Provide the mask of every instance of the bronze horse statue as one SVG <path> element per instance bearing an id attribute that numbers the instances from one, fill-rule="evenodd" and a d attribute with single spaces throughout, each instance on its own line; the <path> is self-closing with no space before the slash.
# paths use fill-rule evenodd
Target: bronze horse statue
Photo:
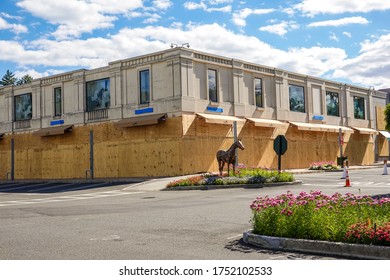
<path id="1" fill-rule="evenodd" d="M 225 163 L 227 163 L 228 169 L 228 176 L 229 174 L 229 165 L 232 164 L 233 166 L 233 174 L 235 174 L 235 167 L 236 157 L 235 152 L 237 148 L 244 150 L 244 146 L 240 139 L 236 140 L 227 151 L 221 150 L 218 151 L 216 155 L 219 167 L 219 172 L 222 177 L 222 173 Z"/>

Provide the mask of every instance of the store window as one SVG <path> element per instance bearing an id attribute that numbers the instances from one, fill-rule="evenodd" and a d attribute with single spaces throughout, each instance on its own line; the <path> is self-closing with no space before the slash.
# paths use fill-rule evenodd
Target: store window
<path id="1" fill-rule="evenodd" d="M 140 76 L 140 81 L 139 79 L 140 85 L 140 104 L 148 104 L 150 101 L 150 71 L 148 70 L 142 70 L 144 71 L 140 71 L 139 78 Z"/>
<path id="2" fill-rule="evenodd" d="M 100 79 L 102 80 L 97 80 L 88 82 L 87 81 L 86 86 L 87 110 L 88 112 L 101 109 L 105 109 L 110 107 L 110 80 L 108 79 Z"/>
<path id="3" fill-rule="evenodd" d="M 254 88 L 255 98 L 256 106 L 259 107 L 263 107 L 263 100 L 262 83 L 262 79 L 258 78 L 255 78 L 254 81 Z"/>
<path id="4" fill-rule="evenodd" d="M 290 111 L 300 112 L 304 113 L 305 111 L 305 100 L 304 87 L 301 86 L 289 85 L 289 95 Z"/>
<path id="5" fill-rule="evenodd" d="M 218 71 L 209 69 L 208 72 L 208 84 L 209 100 L 213 102 L 218 102 L 217 82 L 217 72 Z"/>
<path id="6" fill-rule="evenodd" d="M 339 117 L 340 116 L 339 109 L 339 93 L 327 91 L 326 94 L 326 101 L 327 111 L 327 115 L 331 116 L 335 116 Z"/>
<path id="7" fill-rule="evenodd" d="M 365 101 L 364 97 L 353 96 L 354 108 L 354 118 L 357 119 L 365 119 Z"/>
<path id="8" fill-rule="evenodd" d="M 32 119 L 32 97 L 31 92 L 27 94 L 19 95 L 14 97 L 14 117 L 15 121 L 21 121 L 28 120 Z"/>
<path id="9" fill-rule="evenodd" d="M 62 91 L 61 87 L 56 87 L 58 88 L 54 88 L 54 116 L 61 116 L 62 114 L 62 96 L 61 91 Z"/>

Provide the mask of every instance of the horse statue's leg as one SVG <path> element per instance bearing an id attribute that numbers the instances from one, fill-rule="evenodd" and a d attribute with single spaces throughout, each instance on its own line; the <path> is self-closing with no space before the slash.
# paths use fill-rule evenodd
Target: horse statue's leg
<path id="1" fill-rule="evenodd" d="M 222 160 L 218 162 L 219 164 L 219 171 L 221 177 L 222 175 L 224 165 L 224 163 Z"/>

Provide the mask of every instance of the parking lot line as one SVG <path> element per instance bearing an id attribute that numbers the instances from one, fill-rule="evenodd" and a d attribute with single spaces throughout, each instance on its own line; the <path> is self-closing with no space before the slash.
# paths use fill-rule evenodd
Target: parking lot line
<path id="1" fill-rule="evenodd" d="M 143 191 L 135 192 L 125 192 L 121 191 L 117 190 L 119 191 L 113 191 L 101 192 L 86 194 L 74 195 L 54 197 L 21 200 L 4 201 L 0 202 L 0 207 L 13 206 L 31 204 L 45 203 L 58 202 L 72 201 L 81 200 L 93 199 L 113 196 L 130 195 L 142 193 L 144 193 Z"/>

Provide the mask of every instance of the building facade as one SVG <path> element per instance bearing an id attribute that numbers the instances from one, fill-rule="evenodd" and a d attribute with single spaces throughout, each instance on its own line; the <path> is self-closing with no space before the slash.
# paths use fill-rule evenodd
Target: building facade
<path id="1" fill-rule="evenodd" d="M 93 174 L 95 178 L 108 178 L 181 175 L 218 170 L 215 154 L 220 149 L 228 149 L 233 141 L 232 123 L 236 122 L 238 135 L 245 145 L 245 151 L 239 151 L 239 162 L 250 167 L 277 168 L 277 157 L 273 149 L 273 141 L 277 135 L 284 134 L 288 141 L 288 149 L 283 158 L 282 168 L 308 168 L 310 163 L 320 161 L 334 161 L 342 155 L 348 157 L 350 164 L 364 165 L 373 163 L 379 157 L 388 155 L 388 145 L 385 130 L 383 111 L 386 105 L 386 93 L 300 74 L 243 61 L 179 47 L 155 53 L 109 63 L 106 67 L 89 70 L 78 70 L 35 80 L 30 84 L 0 87 L 0 179 L 14 178 L 19 179 L 53 179 L 84 178 Z"/>

